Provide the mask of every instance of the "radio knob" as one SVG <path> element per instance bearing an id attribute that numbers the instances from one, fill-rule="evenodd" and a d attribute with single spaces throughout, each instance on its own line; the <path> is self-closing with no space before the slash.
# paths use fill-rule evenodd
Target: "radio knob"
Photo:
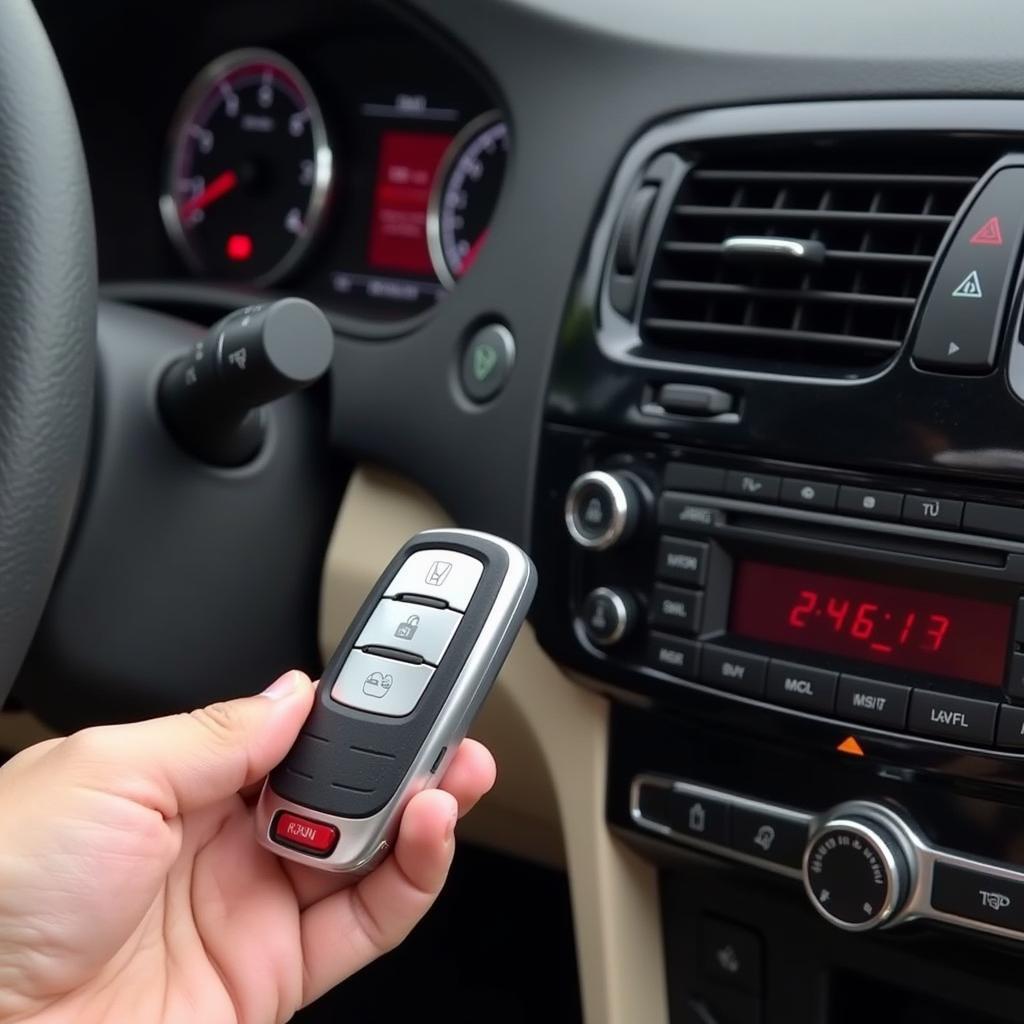
<path id="1" fill-rule="evenodd" d="M 909 891 L 910 869 L 903 848 L 889 824 L 872 814 L 868 807 L 849 814 L 838 814 L 829 820 L 812 836 L 804 857 L 804 884 L 814 908 L 833 925 L 848 931 L 866 931 L 886 923 L 903 907 Z"/>
<path id="2" fill-rule="evenodd" d="M 581 608 L 580 621 L 587 636 L 592 643 L 602 647 L 614 645 L 620 641 L 631 631 L 639 616 L 637 601 L 627 592 L 618 588 L 598 587 L 588 593 Z"/>
<path id="3" fill-rule="evenodd" d="M 638 487 L 629 474 L 621 472 L 591 471 L 579 476 L 570 487 L 565 503 L 565 522 L 570 535 L 579 546 L 592 550 L 606 550 L 626 540 L 634 531 L 640 518 L 643 501 Z"/>

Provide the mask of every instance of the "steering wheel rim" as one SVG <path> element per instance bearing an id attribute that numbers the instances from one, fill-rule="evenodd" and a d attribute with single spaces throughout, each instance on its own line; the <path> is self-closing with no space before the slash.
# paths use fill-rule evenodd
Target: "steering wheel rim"
<path id="1" fill-rule="evenodd" d="M 0 0 L 0 701 L 8 694 L 35 632 L 55 576 L 71 522 L 86 458 L 93 399 L 97 290 L 94 227 L 87 173 L 79 132 L 64 80 L 45 31 L 30 0 Z"/>

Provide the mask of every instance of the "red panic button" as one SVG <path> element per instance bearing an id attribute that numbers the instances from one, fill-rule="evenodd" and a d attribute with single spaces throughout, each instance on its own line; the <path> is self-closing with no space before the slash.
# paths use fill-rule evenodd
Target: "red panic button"
<path id="1" fill-rule="evenodd" d="M 304 850 L 316 855 L 327 856 L 332 852 L 339 838 L 339 833 L 336 827 L 285 812 L 281 812 L 276 818 L 272 831 L 272 836 L 277 842 Z"/>

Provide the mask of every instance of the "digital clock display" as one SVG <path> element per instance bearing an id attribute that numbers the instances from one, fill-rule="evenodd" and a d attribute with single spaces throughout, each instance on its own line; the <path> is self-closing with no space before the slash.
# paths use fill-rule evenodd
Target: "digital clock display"
<path id="1" fill-rule="evenodd" d="M 739 636 L 893 666 L 909 670 L 996 686 L 1002 686 L 1012 610 L 1006 605 L 755 562 L 740 562 L 735 575 L 729 631 Z"/>

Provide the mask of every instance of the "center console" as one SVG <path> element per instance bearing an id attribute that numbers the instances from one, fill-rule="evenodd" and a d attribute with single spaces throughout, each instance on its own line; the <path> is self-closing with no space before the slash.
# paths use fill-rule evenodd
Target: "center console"
<path id="1" fill-rule="evenodd" d="M 606 817 L 620 836 L 659 864 L 672 1021 L 844 1022 L 874 1008 L 864 993 L 883 994 L 887 1021 L 1007 1020 L 1024 939 L 1024 475 L 1019 264 L 1024 212 L 1024 106 L 1014 103 L 920 102 L 796 105 L 698 114 L 652 130 L 625 156 L 585 261 L 552 374 L 538 476 L 534 548 L 544 582 L 534 612 L 546 649 L 613 698 Z"/>

